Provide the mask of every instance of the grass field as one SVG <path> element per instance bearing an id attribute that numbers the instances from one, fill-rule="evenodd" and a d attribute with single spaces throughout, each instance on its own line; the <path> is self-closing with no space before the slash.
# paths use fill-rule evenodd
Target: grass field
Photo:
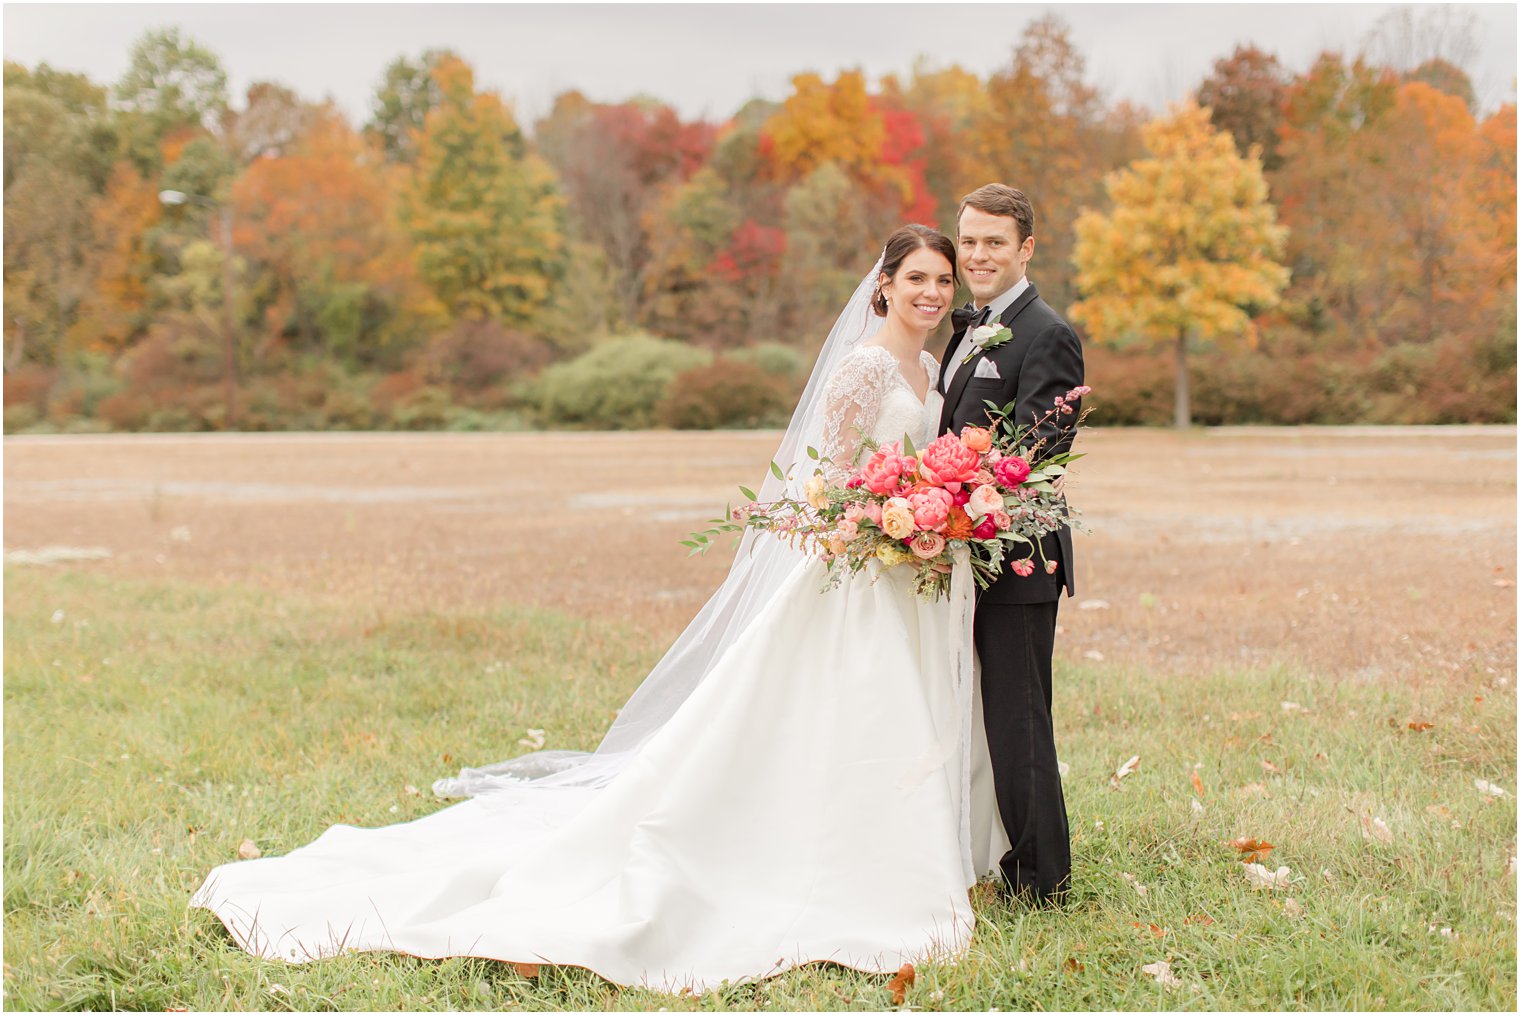
<path id="1" fill-rule="evenodd" d="M 209 868 L 232 858 L 245 838 L 272 855 L 306 842 L 332 823 L 387 824 L 443 807 L 425 789 L 436 776 L 513 754 L 528 727 L 546 729 L 550 747 L 588 747 L 722 572 L 724 561 L 686 560 L 673 540 L 763 466 L 767 437 L 631 436 L 600 476 L 565 466 L 585 437 L 467 439 L 7 441 L 5 614 L 4 991 L 7 1008 L 244 1009 L 878 1009 L 892 1006 L 885 979 L 821 965 L 691 999 L 614 988 L 583 970 L 546 968 L 532 980 L 499 963 L 360 955 L 296 968 L 255 960 L 233 947 L 215 919 L 184 904 Z M 982 898 L 973 952 L 954 966 L 922 967 L 904 1002 L 916 1009 L 1514 1009 L 1515 973 L 1514 431 L 1405 437 L 1094 435 L 1077 492 L 1095 531 L 1080 542 L 1084 595 L 1063 608 L 1055 706 L 1073 835 L 1075 897 L 1062 912 L 1029 911 Z M 1450 495 L 1412 515 L 1397 499 L 1413 441 L 1419 456 L 1453 462 Z M 1251 888 L 1231 838 L 1273 842 L 1266 866 L 1290 868 L 1285 888 Z M 37 566 L 15 551 L 55 547 L 107 550 L 103 558 Z M 1166 987 L 1143 968 L 1165 960 L 1179 983 Z M 1140 768 L 1113 787 L 1109 776 L 1133 754 Z M 1165 492 L 1144 480 L 1163 472 L 1180 478 Z"/>

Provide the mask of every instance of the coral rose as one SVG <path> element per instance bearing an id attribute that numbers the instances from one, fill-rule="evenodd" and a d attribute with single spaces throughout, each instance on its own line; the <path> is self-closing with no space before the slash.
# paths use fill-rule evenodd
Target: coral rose
<path id="1" fill-rule="evenodd" d="M 972 532 L 972 536 L 977 539 L 982 540 L 993 539 L 997 532 L 996 526 L 991 515 L 984 517 L 975 527 Z"/>
<path id="2" fill-rule="evenodd" d="M 1011 489 L 1022 484 L 1031 472 L 1030 464 L 1022 456 L 1009 456 L 1000 459 L 994 468 L 996 480 L 1005 487 Z"/>
<path id="3" fill-rule="evenodd" d="M 917 529 L 939 531 L 944 528 L 951 508 L 954 502 L 951 494 L 945 490 L 934 488 L 910 494 L 907 500 L 911 508 L 915 525 Z"/>
<path id="4" fill-rule="evenodd" d="M 865 510 L 859 503 L 848 503 L 843 510 L 843 516 L 844 520 L 855 523 L 859 523 L 867 515 Z"/>
<path id="5" fill-rule="evenodd" d="M 980 456 L 963 444 L 959 438 L 948 433 L 932 441 L 922 452 L 919 465 L 919 472 L 922 477 L 937 486 L 947 487 L 966 482 L 974 478 L 980 466 Z"/>
<path id="6" fill-rule="evenodd" d="M 921 531 L 914 537 L 911 547 L 913 553 L 920 558 L 928 560 L 938 556 L 944 550 L 946 543 L 944 537 L 934 531 Z"/>
<path id="7" fill-rule="evenodd" d="M 839 522 L 836 530 L 839 537 L 847 542 L 852 541 L 857 538 L 859 531 L 857 522 L 845 518 Z"/>
<path id="8" fill-rule="evenodd" d="M 912 535 L 915 528 L 915 520 L 914 513 L 907 500 L 895 497 L 888 501 L 881 511 L 881 527 L 892 539 L 905 539 Z"/>
<path id="9" fill-rule="evenodd" d="M 960 440 L 968 449 L 979 454 L 987 451 L 991 448 L 992 438 L 991 430 L 985 428 L 968 426 L 961 431 Z"/>
<path id="10" fill-rule="evenodd" d="M 969 538 L 973 530 L 973 523 L 969 515 L 961 507 L 952 507 L 943 533 L 947 540 L 956 539 L 963 540 Z"/>
<path id="11" fill-rule="evenodd" d="M 1024 559 L 1012 561 L 1009 566 L 1014 573 L 1022 577 L 1026 577 L 1032 574 L 1034 570 L 1034 565 L 1032 559 Z"/>

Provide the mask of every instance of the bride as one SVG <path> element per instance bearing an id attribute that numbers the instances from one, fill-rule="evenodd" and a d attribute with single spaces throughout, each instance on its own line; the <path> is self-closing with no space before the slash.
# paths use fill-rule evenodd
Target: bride
<path id="1" fill-rule="evenodd" d="M 213 869 L 190 903 L 214 912 L 245 950 L 298 963 L 348 950 L 393 951 L 429 958 L 459 956 L 585 967 L 613 982 L 673 992 L 766 977 L 808 962 L 827 961 L 875 973 L 965 952 L 975 923 L 967 892 L 1009 846 L 997 814 L 971 656 L 971 579 L 957 566 L 949 601 L 925 602 L 913 596 L 911 567 L 871 568 L 823 593 L 823 563 L 753 530 L 746 534 L 726 580 L 627 703 L 595 752 L 542 751 L 439 781 L 434 791 L 469 800 L 408 823 L 367 830 L 341 824 L 285 856 L 229 864 Z M 759 499 L 795 494 L 816 469 L 809 447 L 839 463 L 851 461 L 864 437 L 923 445 L 934 437 L 941 411 L 937 361 L 922 348 L 929 333 L 948 312 L 955 286 L 956 252 L 947 236 L 911 224 L 894 232 L 831 331 L 779 450 L 786 478 L 768 477 Z"/>

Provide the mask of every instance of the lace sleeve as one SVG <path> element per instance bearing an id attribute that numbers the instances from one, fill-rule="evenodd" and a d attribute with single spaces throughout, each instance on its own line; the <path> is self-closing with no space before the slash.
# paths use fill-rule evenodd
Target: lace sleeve
<path id="1" fill-rule="evenodd" d="M 852 470 L 856 466 L 863 436 L 869 434 L 875 424 L 885 389 L 884 371 L 897 369 L 890 352 L 879 347 L 866 347 L 858 350 L 845 359 L 830 379 L 826 388 L 820 454 L 830 459 L 833 465 L 825 471 L 830 478 L 836 479 Z"/>
<path id="2" fill-rule="evenodd" d="M 921 354 L 920 361 L 928 378 L 928 387 L 931 392 L 937 388 L 940 374 L 940 362 L 934 355 L 925 350 Z"/>

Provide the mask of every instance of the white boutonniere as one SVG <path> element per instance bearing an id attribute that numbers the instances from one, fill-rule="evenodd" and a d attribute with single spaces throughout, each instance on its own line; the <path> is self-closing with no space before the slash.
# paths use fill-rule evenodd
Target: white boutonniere
<path id="1" fill-rule="evenodd" d="M 1010 329 L 1000 324 L 985 324 L 974 329 L 970 334 L 971 348 L 962 361 L 963 365 L 980 352 L 989 351 L 1011 340 L 1012 336 Z"/>

